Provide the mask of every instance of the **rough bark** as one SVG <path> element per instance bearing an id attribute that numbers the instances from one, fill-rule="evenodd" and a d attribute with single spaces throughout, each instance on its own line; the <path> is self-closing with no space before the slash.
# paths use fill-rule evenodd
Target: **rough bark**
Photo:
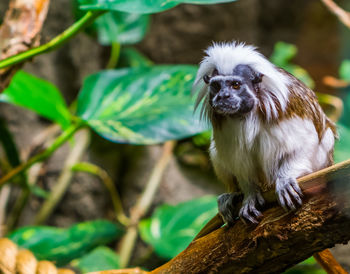
<path id="1" fill-rule="evenodd" d="M 301 178 L 299 182 L 305 195 L 303 206 L 295 213 L 285 213 L 281 207 L 275 206 L 266 210 L 263 218 L 257 226 L 247 226 L 239 221 L 231 228 L 223 227 L 207 235 L 192 242 L 189 247 L 169 262 L 153 271 L 152 273 L 280 273 L 284 270 L 304 260 L 313 254 L 333 246 L 338 243 L 347 243 L 350 239 L 350 187 L 349 182 L 350 178 L 350 160 Z M 271 192 L 264 195 L 267 200 L 274 200 Z"/>
<path id="2" fill-rule="evenodd" d="M 48 10 L 50 0 L 12 0 L 10 3 L 9 8 L 5 16 L 4 21 L 0 28 L 0 60 L 27 50 L 38 45 L 40 38 L 39 34 L 41 30 Z M 12 67 L 0 70 L 0 92 L 4 90 L 8 85 L 12 77 L 21 65 L 17 65 Z"/>

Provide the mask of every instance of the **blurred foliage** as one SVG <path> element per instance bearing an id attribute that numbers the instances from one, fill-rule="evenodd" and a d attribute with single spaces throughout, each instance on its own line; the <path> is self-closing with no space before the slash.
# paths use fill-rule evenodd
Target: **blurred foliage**
<path id="1" fill-rule="evenodd" d="M 149 15 L 141 15 L 129 13 L 119 12 L 112 11 L 114 12 L 108 12 L 103 15 L 96 20 L 92 26 L 92 28 L 97 34 L 99 42 L 103 45 L 109 45 L 116 42 L 124 45 L 129 44 L 133 44 L 138 42 L 142 40 L 146 33 L 148 29 L 149 23 Z"/>
<path id="2" fill-rule="evenodd" d="M 349 94 L 350 87 L 343 89 L 344 113 L 340 121 L 341 121 L 342 125 L 350 129 L 350 118 L 349 120 L 350 114 L 350 92 Z M 350 81 L 350 60 L 344 59 L 341 63 L 339 70 L 339 76 L 341 80 Z M 342 141 L 342 139 L 339 140 Z"/>
<path id="3" fill-rule="evenodd" d="M 70 113 L 58 89 L 50 83 L 21 71 L 16 74 L 10 85 L 0 98 L 1 101 L 18 105 L 32 110 L 44 117 L 58 123 L 65 129 L 73 123 L 81 120 L 108 140 L 136 144 L 152 144 L 174 139 L 184 138 L 206 130 L 207 126 L 199 120 L 199 115 L 193 115 L 194 98 L 190 94 L 192 83 L 196 73 L 196 66 L 181 65 L 157 66 L 134 48 L 125 48 L 124 45 L 137 43 L 143 39 L 149 26 L 149 15 L 126 13 L 138 9 L 142 13 L 155 12 L 170 8 L 181 2 L 175 1 L 160 5 L 157 1 L 150 2 L 136 1 L 126 3 L 109 1 L 103 4 L 114 6 L 110 11 L 101 16 L 89 27 L 87 33 L 97 36 L 99 44 L 112 45 L 111 58 L 120 69 L 102 71 L 89 76 L 85 80 L 76 102 L 77 113 Z M 83 272 L 115 268 L 119 267 L 117 255 L 106 247 L 99 247 L 88 253 L 95 247 L 109 243 L 123 234 L 123 230 L 115 224 L 107 221 L 95 221 L 78 224 L 66 229 L 39 226 L 23 227 L 11 233 L 9 237 L 21 247 L 30 249 L 39 259 L 53 260 L 59 265 L 65 264 L 75 259 L 72 264 Z M 175 208 L 170 207 L 166 209 L 162 207 L 157 211 L 162 222 L 162 233 L 174 233 L 173 238 L 167 237 L 170 241 L 177 242 L 177 246 L 168 257 L 183 249 L 199 230 L 204 223 L 216 213 L 216 199 L 187 202 Z M 29 189 L 37 195 L 46 198 L 49 194 L 39 187 L 34 185 Z M 75 14 L 78 19 L 87 12 L 76 9 Z M 168 243 L 158 239 L 157 250 Z M 215 3 L 219 1 L 196 1 L 200 3 Z M 146 220 L 143 226 L 143 234 L 146 234 Z M 181 236 L 181 241 L 175 241 L 176 236 Z M 168 219 L 164 219 L 163 211 L 167 213 Z M 169 223 L 170 218 L 180 222 Z M 124 12 L 115 5 L 125 8 Z M 71 138 L 63 133 L 64 138 Z M 192 214 L 185 213 L 191 209 Z M 183 230 L 175 231 L 183 226 Z M 76 1 L 72 4 L 80 5 Z"/>
<path id="4" fill-rule="evenodd" d="M 310 257 L 310 258 L 295 266 L 289 269 L 285 272 L 283 273 L 288 274 L 326 274 L 326 272 L 321 268 L 313 257 Z"/>
<path id="5" fill-rule="evenodd" d="M 346 60 L 348 59 L 344 60 L 343 60 L 340 66 L 339 71 L 339 75 L 340 79 L 345 80 L 350 80 L 350 60 Z"/>
<path id="6" fill-rule="evenodd" d="M 0 143 L 1 143 L 7 158 L 7 160 L 12 167 L 14 167 L 20 164 L 20 158 L 19 153 L 12 134 L 9 130 L 4 120 L 5 119 L 0 118 Z M 0 99 L 2 98 L 0 95 Z"/>
<path id="7" fill-rule="evenodd" d="M 212 131 L 210 130 L 206 131 L 205 131 L 197 135 L 192 138 L 193 142 L 196 146 L 207 146 L 209 145 L 212 133 Z"/>
<path id="8" fill-rule="evenodd" d="M 118 67 L 120 68 L 125 67 L 144 67 L 151 66 L 153 63 L 146 57 L 137 50 L 136 49 L 131 47 L 127 47 L 122 49 L 120 55 L 118 63 Z"/>
<path id="9" fill-rule="evenodd" d="M 199 133 L 206 129 L 205 124 L 201 122 L 198 115 L 193 115 L 194 98 L 191 97 L 190 91 L 197 67 L 181 65 L 174 66 L 156 66 L 103 71 L 90 76 L 85 80 L 78 98 L 78 116 L 89 124 L 100 135 L 111 141 L 136 144 L 153 144 L 175 139 L 184 138 Z"/>
<path id="10" fill-rule="evenodd" d="M 343 97 L 344 107 L 344 112 L 337 126 L 338 131 L 339 135 L 339 141 L 336 142 L 335 147 L 335 151 L 334 155 L 335 159 L 335 162 L 339 162 L 350 158 L 350 122 L 349 118 L 350 110 L 350 95 L 347 88 Z M 339 68 L 339 75 L 340 79 L 345 80 L 350 80 L 350 60 L 343 60 Z"/>
<path id="11" fill-rule="evenodd" d="M 114 251 L 109 248 L 104 246 L 101 246 L 96 248 L 89 253 L 78 259 L 71 261 L 71 265 L 81 271 L 81 273 L 86 273 L 105 270 L 118 269 L 120 264 L 119 263 L 119 257 Z"/>
<path id="12" fill-rule="evenodd" d="M 97 246 L 106 244 L 120 237 L 125 232 L 118 224 L 104 220 L 96 220 L 94 221 L 80 223 L 65 229 L 45 226 L 35 226 L 23 227 L 16 230 L 9 235 L 8 238 L 15 242 L 19 247 L 31 250 L 38 259 L 55 261 L 59 266 L 68 263 L 72 260 L 85 254 Z"/>
<path id="13" fill-rule="evenodd" d="M 295 45 L 286 43 L 280 41 L 275 44 L 273 52 L 270 57 L 271 62 L 280 67 L 284 69 L 306 84 L 306 85 L 312 89 L 315 85 L 314 82 L 306 70 L 299 66 L 292 63 L 291 64 L 291 60 L 296 56 L 297 52 L 297 48 Z"/>
<path id="14" fill-rule="evenodd" d="M 235 0 L 166 0 L 168 1 L 160 0 L 154 0 L 150 1 L 144 0 L 78 0 L 81 9 L 86 10 L 110 10 L 118 11 L 134 13 L 139 14 L 145 14 L 161 12 L 174 7 L 181 3 L 200 4 L 212 4 L 229 2 L 233 2 Z"/>
<path id="15" fill-rule="evenodd" d="M 206 223 L 217 214 L 217 204 L 216 197 L 210 196 L 206 196 L 181 203 L 175 206 L 163 205 L 157 208 L 153 213 L 151 218 L 142 220 L 139 225 L 140 235 L 143 240 L 152 246 L 157 254 L 162 257 L 169 259 L 175 256 L 187 247 L 188 245 Z"/>

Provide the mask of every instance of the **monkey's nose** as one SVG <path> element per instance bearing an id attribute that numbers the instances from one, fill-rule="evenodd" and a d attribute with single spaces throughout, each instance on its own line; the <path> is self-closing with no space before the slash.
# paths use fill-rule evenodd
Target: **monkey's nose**
<path id="1" fill-rule="evenodd" d="M 226 99 L 228 99 L 230 97 L 230 93 L 228 92 L 223 92 L 225 93 L 221 93 L 217 94 L 217 100 Z"/>

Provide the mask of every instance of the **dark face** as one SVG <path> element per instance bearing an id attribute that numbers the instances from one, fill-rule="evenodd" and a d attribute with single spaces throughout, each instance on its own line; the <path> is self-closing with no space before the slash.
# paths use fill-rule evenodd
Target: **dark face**
<path id="1" fill-rule="evenodd" d="M 232 75 L 219 75 L 216 69 L 211 76 L 204 76 L 204 81 L 210 86 L 209 102 L 215 113 L 222 115 L 237 116 L 241 116 L 252 111 L 257 103 L 257 99 L 255 95 L 255 90 L 254 86 L 262 80 L 262 75 L 255 72 L 247 65 L 237 65 L 233 71 Z"/>

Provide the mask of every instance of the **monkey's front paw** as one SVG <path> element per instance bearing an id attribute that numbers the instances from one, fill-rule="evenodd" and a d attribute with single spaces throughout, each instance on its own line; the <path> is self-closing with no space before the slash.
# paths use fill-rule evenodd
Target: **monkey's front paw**
<path id="1" fill-rule="evenodd" d="M 225 193 L 220 195 L 217 199 L 219 212 L 225 222 L 229 225 L 233 225 L 235 221 L 238 217 L 238 211 L 239 205 L 243 199 L 243 194 L 241 193 Z"/>
<path id="2" fill-rule="evenodd" d="M 277 199 L 279 203 L 286 211 L 295 210 L 296 210 L 297 207 L 302 205 L 302 201 L 301 199 L 303 195 L 301 190 L 295 178 L 288 178 L 286 179 L 278 179 L 276 182 L 276 189 Z"/>
<path id="3" fill-rule="evenodd" d="M 261 212 L 256 208 L 260 205 L 261 207 L 265 202 L 261 194 L 260 193 L 256 193 L 250 195 L 244 199 L 242 206 L 240 210 L 239 215 L 243 222 L 246 223 L 253 223 L 257 225 L 258 221 L 257 219 L 262 216 Z"/>

